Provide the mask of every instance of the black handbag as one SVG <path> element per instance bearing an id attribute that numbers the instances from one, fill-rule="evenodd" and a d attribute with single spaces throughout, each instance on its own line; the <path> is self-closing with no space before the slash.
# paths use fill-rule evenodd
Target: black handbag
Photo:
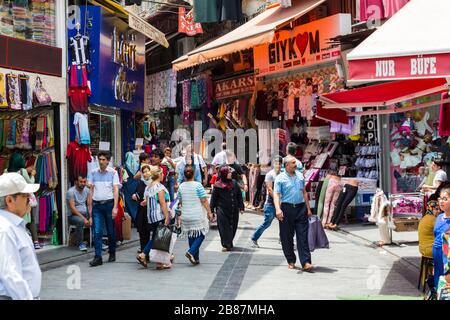
<path id="1" fill-rule="evenodd" d="M 170 245 L 172 237 L 172 229 L 162 224 L 159 224 L 155 232 L 156 233 L 154 239 L 152 247 L 152 249 L 159 250 L 167 252 L 170 252 Z"/>

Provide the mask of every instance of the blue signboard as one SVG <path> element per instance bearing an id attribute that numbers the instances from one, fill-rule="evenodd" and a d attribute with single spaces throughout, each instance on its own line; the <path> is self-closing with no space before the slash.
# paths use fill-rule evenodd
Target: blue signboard
<path id="1" fill-rule="evenodd" d="M 86 30 L 86 34 L 89 38 L 91 63 L 88 76 L 90 81 L 92 94 L 89 99 L 89 103 L 96 104 L 106 107 L 115 107 L 125 110 L 143 112 L 144 108 L 145 74 L 145 36 L 130 28 L 125 22 L 97 6 L 87 6 L 87 10 L 81 5 L 81 34 Z M 77 34 L 77 30 L 68 30 L 69 39 Z"/>

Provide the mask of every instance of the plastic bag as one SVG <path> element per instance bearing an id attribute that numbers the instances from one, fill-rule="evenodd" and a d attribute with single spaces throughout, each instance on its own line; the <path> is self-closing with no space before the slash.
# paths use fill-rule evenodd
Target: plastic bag
<path id="1" fill-rule="evenodd" d="M 170 258 L 172 253 L 173 253 L 174 246 L 176 242 L 177 238 L 177 234 L 173 233 L 172 234 L 170 246 L 170 251 L 168 252 L 163 251 L 155 249 L 151 249 L 149 257 L 151 262 L 160 263 L 167 265 L 171 264 Z"/>

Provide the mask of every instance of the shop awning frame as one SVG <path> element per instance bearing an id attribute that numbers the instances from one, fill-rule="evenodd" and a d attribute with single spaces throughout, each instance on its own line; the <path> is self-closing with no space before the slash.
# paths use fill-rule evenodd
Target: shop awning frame
<path id="1" fill-rule="evenodd" d="M 319 97 L 319 100 L 324 104 L 323 109 L 335 109 L 346 110 L 349 116 L 360 115 L 387 114 L 410 111 L 449 102 L 448 99 L 423 103 L 408 107 L 398 107 L 397 104 L 405 101 L 422 97 L 429 95 L 442 93 L 450 90 L 450 79 L 439 78 L 441 79 L 420 79 L 396 81 L 351 90 L 328 94 Z M 370 108 L 378 107 L 384 109 L 356 112 L 350 112 L 354 108 Z M 386 100 L 381 98 L 386 96 Z"/>
<path id="2" fill-rule="evenodd" d="M 177 71 L 210 61 L 220 59 L 229 54 L 254 47 L 263 44 L 272 42 L 277 29 L 281 28 L 302 16 L 327 0 L 296 0 L 297 3 L 288 8 L 282 8 L 279 4 L 271 6 L 265 11 L 234 30 L 196 49 L 177 59 L 172 62 L 173 69 Z"/>
<path id="3" fill-rule="evenodd" d="M 408 3 L 392 17 L 347 55 L 349 66 L 349 83 L 360 81 L 388 81 L 410 79 L 420 79 L 450 77 L 450 38 L 445 36 L 445 30 L 450 30 L 450 21 L 448 13 L 450 9 L 450 0 L 413 0 Z"/>

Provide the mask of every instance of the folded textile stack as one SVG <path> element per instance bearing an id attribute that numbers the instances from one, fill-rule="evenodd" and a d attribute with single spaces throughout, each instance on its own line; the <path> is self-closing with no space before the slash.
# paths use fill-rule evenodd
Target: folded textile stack
<path id="1" fill-rule="evenodd" d="M 31 39 L 32 30 L 31 29 L 31 22 L 28 5 L 28 1 L 24 0 L 19 1 L 14 1 L 12 8 L 14 27 L 14 37 L 17 38 L 26 40 Z"/>
<path id="2" fill-rule="evenodd" d="M 0 3 L 0 34 L 8 36 L 13 36 L 14 34 L 14 24 L 13 19 L 12 8 L 8 2 L 4 1 L 5 2 Z"/>

